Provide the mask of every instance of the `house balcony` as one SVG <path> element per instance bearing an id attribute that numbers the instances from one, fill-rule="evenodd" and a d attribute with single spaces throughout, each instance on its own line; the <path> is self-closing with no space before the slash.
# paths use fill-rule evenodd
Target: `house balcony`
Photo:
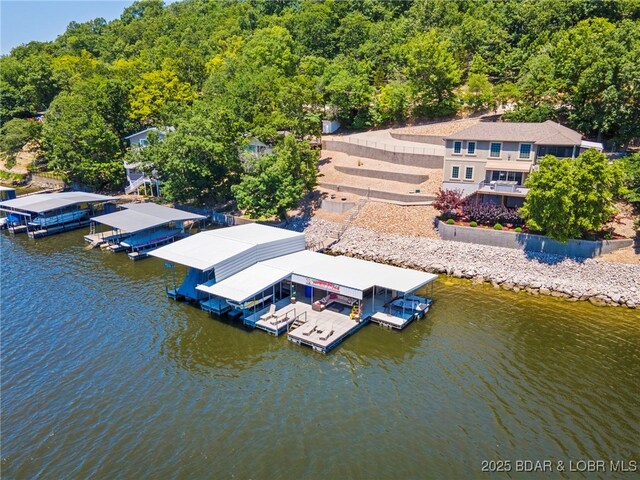
<path id="1" fill-rule="evenodd" d="M 518 184 L 516 181 L 507 181 L 499 180 L 489 182 L 483 181 L 479 183 L 479 188 L 476 192 L 483 194 L 504 195 L 518 197 L 526 197 L 530 189 Z"/>

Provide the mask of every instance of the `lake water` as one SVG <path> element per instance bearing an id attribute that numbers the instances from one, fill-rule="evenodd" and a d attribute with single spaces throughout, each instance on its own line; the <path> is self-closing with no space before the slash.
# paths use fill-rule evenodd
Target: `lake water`
<path id="1" fill-rule="evenodd" d="M 152 259 L 132 263 L 126 255 L 84 250 L 81 230 L 34 241 L 23 236 L 0 235 L 1 260 L 2 434 L 2 478 L 255 478 L 480 478 L 482 460 L 638 460 L 640 432 L 640 312 L 494 290 L 465 283 L 438 282 L 434 304 L 427 317 L 399 333 L 369 324 L 327 356 L 259 331 L 247 331 L 236 324 L 215 319 L 194 307 L 165 298 L 162 262 Z"/>

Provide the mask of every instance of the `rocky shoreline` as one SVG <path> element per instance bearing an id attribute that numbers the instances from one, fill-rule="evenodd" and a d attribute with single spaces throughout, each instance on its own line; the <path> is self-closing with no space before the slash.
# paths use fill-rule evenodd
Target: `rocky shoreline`
<path id="1" fill-rule="evenodd" d="M 564 298 L 570 301 L 588 301 L 595 305 L 606 306 L 625 306 L 629 308 L 640 308 L 640 265 L 624 264 L 592 259 L 577 259 L 548 254 L 530 253 L 519 250 L 418 237 L 406 237 L 379 233 L 358 227 L 349 227 L 338 242 L 332 245 L 330 250 L 335 253 L 393 265 L 469 279 L 476 283 L 491 283 L 494 287 L 517 292 L 523 291 L 533 295 L 547 295 Z M 317 243 L 331 236 L 336 224 L 313 219 L 305 231 L 308 243 Z"/>

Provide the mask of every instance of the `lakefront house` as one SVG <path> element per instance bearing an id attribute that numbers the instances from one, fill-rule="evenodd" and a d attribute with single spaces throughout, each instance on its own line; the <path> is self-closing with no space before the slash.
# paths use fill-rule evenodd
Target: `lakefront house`
<path id="1" fill-rule="evenodd" d="M 143 167 L 139 162 L 128 163 L 124 160 L 124 166 L 128 184 L 125 188 L 125 193 L 128 194 L 135 192 L 139 193 L 141 187 L 148 190 L 153 195 L 160 196 L 159 191 L 160 182 L 156 179 L 144 174 Z M 163 142 L 167 134 L 175 131 L 174 127 L 164 127 L 162 128 L 152 127 L 125 137 L 129 144 L 131 149 L 142 149 L 149 145 L 148 137 L 149 133 L 153 132 L 157 133 L 158 141 Z"/>
<path id="2" fill-rule="evenodd" d="M 479 202 L 489 202 L 511 207 L 520 207 L 529 190 L 523 186 L 527 177 L 535 167 L 538 160 L 549 154 L 562 158 L 574 158 L 587 149 L 592 148 L 602 151 L 604 146 L 600 143 L 585 141 L 580 133 L 552 121 L 539 123 L 481 122 L 445 138 L 445 151 L 443 181 L 443 189 L 460 189 L 465 197 L 476 195 Z"/>

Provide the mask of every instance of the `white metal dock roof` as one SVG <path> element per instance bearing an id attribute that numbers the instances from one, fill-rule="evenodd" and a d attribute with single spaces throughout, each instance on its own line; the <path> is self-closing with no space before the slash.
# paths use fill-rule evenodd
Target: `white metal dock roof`
<path id="1" fill-rule="evenodd" d="M 215 269 L 215 276 L 218 282 L 260 261 L 302 250 L 306 247 L 303 234 L 258 224 L 248 224 L 239 226 L 224 228 L 202 232 L 152 251 L 150 255 L 175 263 L 205 271 Z"/>
<path id="2" fill-rule="evenodd" d="M 0 207 L 26 211 L 36 213 L 41 213 L 81 203 L 88 203 L 103 202 L 115 200 L 115 197 L 82 192 L 64 192 L 60 193 L 48 193 L 25 196 L 0 202 Z"/>
<path id="3" fill-rule="evenodd" d="M 163 225 L 173 221 L 196 220 L 207 218 L 204 216 L 151 203 L 132 203 L 121 205 L 127 209 L 92 218 L 92 221 L 109 226 L 115 229 L 130 233 L 136 232 Z"/>
<path id="4" fill-rule="evenodd" d="M 124 210 L 91 218 L 91 220 L 97 223 L 103 224 L 118 230 L 129 233 L 140 231 L 169 223 L 168 221 L 157 217 L 132 210 Z"/>
<path id="5" fill-rule="evenodd" d="M 314 252 L 306 251 L 294 253 L 264 262 L 268 265 L 282 268 L 289 264 L 293 274 L 329 282 L 362 291 L 375 286 L 396 290 L 400 292 L 407 292 L 415 290 L 431 282 L 438 277 L 434 274 L 377 263 L 344 256 L 332 256 Z"/>
<path id="6" fill-rule="evenodd" d="M 260 262 L 227 278 L 221 282 L 210 285 L 199 285 L 196 289 L 236 302 L 241 303 L 272 286 L 291 275 L 291 270 L 278 268 L 269 266 L 264 262 Z"/>
<path id="7" fill-rule="evenodd" d="M 291 275 L 297 275 L 327 282 L 361 292 L 376 286 L 404 293 L 414 291 L 435 280 L 438 275 L 342 256 L 337 257 L 304 250 L 260 262 L 217 283 L 197 286 L 199 290 L 234 301 L 243 302 Z"/>
<path id="8" fill-rule="evenodd" d="M 212 231 L 204 231 L 196 234 L 168 245 L 159 248 L 150 252 L 149 254 L 167 261 L 206 271 L 210 270 L 220 263 L 233 257 L 241 253 L 247 253 L 253 248 L 252 244 L 230 240 L 211 235 Z"/>
<path id="9" fill-rule="evenodd" d="M 129 210 L 139 212 L 169 221 L 200 220 L 205 219 L 206 216 L 193 213 L 178 209 L 152 203 L 127 203 L 120 206 Z"/>

